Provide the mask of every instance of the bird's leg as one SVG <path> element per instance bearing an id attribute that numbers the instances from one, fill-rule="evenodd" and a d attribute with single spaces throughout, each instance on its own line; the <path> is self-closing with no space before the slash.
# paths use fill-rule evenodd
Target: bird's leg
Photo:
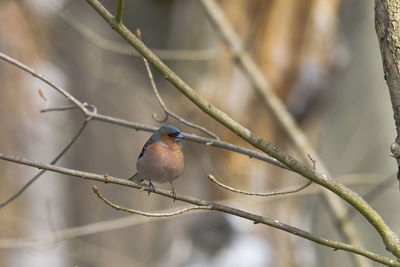
<path id="1" fill-rule="evenodd" d="M 172 181 L 170 181 L 171 187 L 172 187 L 173 199 L 174 203 L 176 200 L 176 192 L 174 187 Z"/>
<path id="2" fill-rule="evenodd" d="M 130 178 L 128 179 L 131 180 L 135 178 L 138 174 L 137 172 Z"/>
<path id="3" fill-rule="evenodd" d="M 149 187 L 148 194 L 149 196 L 152 190 L 154 193 L 155 190 L 153 185 L 151 181 L 149 179 Z"/>

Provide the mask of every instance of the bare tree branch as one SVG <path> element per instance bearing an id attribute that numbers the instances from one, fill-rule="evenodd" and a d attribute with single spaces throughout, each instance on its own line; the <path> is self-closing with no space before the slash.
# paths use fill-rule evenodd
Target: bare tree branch
<path id="1" fill-rule="evenodd" d="M 63 111 L 75 109 L 78 107 L 74 105 L 69 105 L 67 106 L 62 106 L 50 108 L 41 109 L 40 112 L 43 113 L 58 111 Z M 89 104 L 85 102 L 81 103 L 87 108 L 90 108 L 92 113 L 97 113 L 97 107 L 93 105 Z M 89 119 L 91 119 L 90 117 Z"/>
<path id="2" fill-rule="evenodd" d="M 24 191 L 41 176 L 46 172 L 46 170 L 42 170 L 28 181 L 25 185 L 8 199 L 0 204 L 0 209 L 4 207 L 16 199 L 20 196 L 21 196 Z M 75 142 L 81 134 L 87 125 L 88 124 L 88 120 L 84 120 L 83 124 L 82 125 L 78 131 L 59 154 L 49 163 L 52 164 L 56 164 L 60 158 L 64 155 Z"/>
<path id="3" fill-rule="evenodd" d="M 51 108 L 45 108 L 40 110 L 41 113 L 44 113 L 58 111 L 63 111 L 75 109 L 78 107 L 74 105 L 65 105 L 67 106 L 62 106 Z"/>
<path id="4" fill-rule="evenodd" d="M 97 0 L 86 0 L 122 37 L 136 49 L 172 84 L 204 112 L 245 140 L 250 144 L 277 159 L 294 171 L 335 193 L 359 211 L 379 233 L 387 249 L 398 258 L 400 258 L 400 240 L 396 233 L 385 223 L 380 215 L 357 194 L 345 186 L 330 178 L 323 174 L 317 172 L 288 155 L 286 152 L 253 133 L 249 130 L 231 118 L 225 113 L 214 106 L 202 97 L 169 68 L 141 41 L 124 25 L 113 25 L 114 16 Z M 346 209 L 342 212 L 346 215 Z"/>
<path id="5" fill-rule="evenodd" d="M 378 184 L 377 184 L 371 189 L 366 193 L 363 196 L 364 199 L 370 203 L 371 203 L 377 198 L 382 195 L 385 191 L 391 187 L 396 180 L 392 178 L 394 178 L 394 174 L 392 174 Z M 349 209 L 348 212 L 347 217 L 349 220 L 353 218 L 356 214 L 354 209 Z"/>
<path id="6" fill-rule="evenodd" d="M 207 207 L 207 209 L 218 211 L 249 220 L 256 224 L 264 224 L 284 231 L 304 238 L 322 245 L 334 248 L 336 250 L 342 250 L 358 254 L 380 263 L 390 266 L 400 267 L 400 262 L 360 248 L 356 246 L 319 237 L 300 229 L 283 223 L 277 220 L 271 219 L 234 208 L 216 203 L 211 201 L 207 201 L 184 195 L 176 195 L 176 199 L 185 202 L 201 207 Z M 58 166 L 35 162 L 29 160 L 0 153 L 0 159 L 10 161 L 16 163 L 63 174 L 100 182 L 116 184 L 138 189 L 141 190 L 148 190 L 148 185 L 138 184 L 125 179 L 116 178 L 106 174 L 102 175 L 88 172 L 84 172 Z M 175 197 L 171 191 L 158 188 L 155 188 L 153 192 L 157 194 L 172 198 Z"/>
<path id="7" fill-rule="evenodd" d="M 124 0 L 118 0 L 118 7 L 116 17 L 116 22 L 117 24 L 122 23 L 122 18 L 124 10 Z"/>
<path id="8" fill-rule="evenodd" d="M 193 128 L 199 130 L 217 140 L 221 140 L 220 139 L 217 135 L 203 127 L 190 122 L 170 111 L 161 97 L 158 90 L 156 85 L 154 79 L 151 69 L 147 60 L 143 57 L 141 58 L 143 59 L 150 82 L 156 97 L 162 108 L 165 114 L 165 115 L 164 119 L 159 120 L 157 117 L 156 113 L 152 114 L 153 119 L 160 123 L 163 122 L 167 121 L 169 116 L 173 117 L 181 123 Z M 136 30 L 136 35 L 137 35 L 140 40 L 141 38 L 141 33 L 139 29 Z"/>
<path id="9" fill-rule="evenodd" d="M 263 193 L 257 192 L 251 192 L 243 190 L 236 189 L 232 187 L 226 185 L 218 181 L 213 175 L 209 174 L 208 177 L 210 181 L 223 188 L 232 192 L 252 196 L 256 196 L 267 197 L 272 196 L 289 194 L 298 192 L 306 188 L 313 183 L 312 182 L 311 180 L 306 183 L 303 185 L 290 189 L 280 191 Z"/>
<path id="10" fill-rule="evenodd" d="M 131 215 L 125 217 L 102 221 L 68 228 L 58 230 L 48 234 L 43 234 L 39 239 L 33 236 L 20 238 L 0 238 L 0 249 L 24 248 L 31 247 L 37 247 L 69 239 L 111 231 L 134 226 L 141 224 L 167 219 L 167 217 L 145 217 L 138 215 Z M 322 187 L 314 187 L 310 190 L 305 190 L 295 194 L 287 195 L 283 198 L 280 196 L 274 196 L 267 198 L 258 198 L 251 202 L 251 206 L 258 205 L 264 205 L 269 202 L 279 199 L 296 198 L 319 194 L 320 194 L 323 189 Z M 217 202 L 226 205 L 230 205 L 233 203 L 242 203 L 247 197 L 243 196 L 239 197 L 224 199 Z M 154 213 L 164 213 L 173 212 L 175 209 L 167 208 L 169 209 L 164 209 L 153 212 Z M 357 183 L 350 183 L 347 185 L 357 185 Z M 179 207 L 177 209 L 182 209 L 185 207 Z M 201 210 L 198 212 L 206 212 Z"/>
<path id="11" fill-rule="evenodd" d="M 221 148 L 228 150 L 245 155 L 251 158 L 259 159 L 260 160 L 288 170 L 290 170 L 289 168 L 277 160 L 270 156 L 264 153 L 261 153 L 255 150 L 249 149 L 242 147 L 229 143 L 211 138 L 202 137 L 194 134 L 187 133 L 183 133 L 184 139 L 198 143 Z M 143 131 L 151 132 L 155 132 L 158 128 L 144 125 L 109 116 L 104 115 L 100 114 L 93 114 L 92 117 L 94 120 L 98 120 L 112 124 Z"/>
<path id="12" fill-rule="evenodd" d="M 392 156 L 396 159 L 398 166 L 398 171 L 397 178 L 400 183 L 400 56 L 399 52 L 400 46 L 400 34 L 399 30 L 400 24 L 400 20 L 398 15 L 400 11 L 400 2 L 397 0 L 375 0 L 375 26 L 380 47 L 383 64 L 384 76 L 387 83 L 391 100 L 393 110 L 397 136 L 394 142 L 390 147 Z"/>
<path id="13" fill-rule="evenodd" d="M 73 96 L 63 89 L 37 72 L 33 69 L 27 66 L 11 57 L 0 52 L 0 59 L 2 59 L 7 62 L 8 62 L 17 67 L 29 73 L 33 76 L 40 79 L 41 80 L 55 89 L 64 96 L 71 102 L 75 105 L 87 116 L 90 114 L 90 110 L 89 112 L 84 105 Z"/>
<path id="14" fill-rule="evenodd" d="M 66 22 L 75 30 L 94 45 L 100 49 L 111 52 L 125 55 L 134 56 L 142 56 L 129 45 L 124 44 L 105 39 L 101 36 L 94 32 L 88 27 L 87 27 L 72 15 L 69 11 L 65 10 L 58 13 L 62 19 Z M 221 57 L 216 49 L 192 50 L 186 50 L 180 49 L 174 50 L 158 49 L 152 48 L 151 50 L 156 54 L 163 60 L 186 61 L 206 61 L 213 60 L 217 58 Z"/>
<path id="15" fill-rule="evenodd" d="M 96 195 L 108 205 L 117 210 L 119 210 L 134 214 L 136 214 L 147 217 L 171 217 L 183 214 L 184 213 L 194 210 L 211 210 L 212 208 L 208 206 L 194 206 L 188 207 L 171 212 L 165 213 L 144 212 L 142 211 L 131 209 L 119 206 L 120 205 L 115 204 L 108 200 L 101 194 L 96 186 L 93 186 L 93 190 Z"/>

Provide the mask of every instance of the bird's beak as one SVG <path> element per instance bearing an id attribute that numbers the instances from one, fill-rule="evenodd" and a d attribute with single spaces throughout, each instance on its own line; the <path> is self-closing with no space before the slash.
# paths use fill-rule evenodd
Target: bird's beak
<path id="1" fill-rule="evenodd" d="M 180 133 L 179 133 L 175 136 L 174 140 L 176 141 L 180 141 L 184 139 L 184 136 Z"/>

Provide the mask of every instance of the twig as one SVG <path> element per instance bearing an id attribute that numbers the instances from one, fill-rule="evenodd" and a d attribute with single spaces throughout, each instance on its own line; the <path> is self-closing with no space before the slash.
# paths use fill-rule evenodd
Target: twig
<path id="1" fill-rule="evenodd" d="M 124 10 L 124 0 L 118 0 L 118 7 L 116 17 L 116 23 L 118 24 L 122 23 L 122 18 Z"/>
<path id="2" fill-rule="evenodd" d="M 370 190 L 363 196 L 366 201 L 371 202 L 375 200 L 378 197 L 385 191 L 389 188 L 391 187 L 391 186 L 395 181 L 394 176 L 393 174 L 389 176 L 384 180 L 382 182 L 378 184 Z"/>
<path id="3" fill-rule="evenodd" d="M 201 96 L 166 65 L 129 30 L 126 26 L 122 24 L 113 28 L 147 59 L 163 76 L 191 101 L 207 114 L 255 147 L 277 159 L 294 171 L 328 189 L 336 194 L 358 210 L 370 223 L 377 231 L 380 235 L 387 249 L 397 257 L 400 258 L 400 240 L 397 235 L 384 221 L 380 215 L 357 194 L 345 186 L 330 178 L 323 174 L 316 172 L 290 156 L 285 152 L 252 132 L 231 118 L 225 113 L 214 106 Z M 106 20 L 109 25 L 113 25 L 114 16 L 97 0 L 86 0 L 96 11 L 101 16 Z M 331 208 L 337 212 L 337 217 L 345 215 L 347 209 L 342 209 L 343 204 L 335 200 L 335 202 L 331 202 Z M 346 223 L 346 229 L 356 230 Z M 328 199 L 333 200 L 333 196 L 328 194 Z M 261 82 L 265 81 L 263 78 Z M 315 156 L 317 154 L 311 153 Z"/>
<path id="4" fill-rule="evenodd" d="M 371 189 L 365 194 L 364 193 L 363 198 L 369 203 L 373 202 L 376 198 L 382 195 L 382 193 L 392 186 L 395 181 L 394 176 L 393 174 L 389 176 L 384 180 L 375 186 Z M 347 219 L 351 219 L 355 216 L 355 211 L 349 209 L 347 215 Z"/>
<path id="5" fill-rule="evenodd" d="M 64 111 L 68 110 L 75 109 L 78 107 L 74 105 L 69 105 L 67 106 L 63 106 L 51 108 L 41 109 L 40 112 L 42 113 L 58 111 Z M 94 114 L 98 113 L 97 112 L 97 107 L 93 105 L 89 104 L 85 102 L 82 104 L 87 108 L 91 109 L 91 112 Z"/>
<path id="6" fill-rule="evenodd" d="M 313 170 L 316 170 L 316 160 L 312 158 L 310 154 L 307 155 L 311 162 L 312 162 L 312 166 Z"/>
<path id="7" fill-rule="evenodd" d="M 41 176 L 46 172 L 46 170 L 42 170 L 28 181 L 24 186 L 8 199 L 0 204 L 0 209 L 4 207 L 13 201 L 17 198 L 33 183 Z M 87 119 L 83 121 L 82 125 L 76 134 L 65 147 L 50 163 L 50 164 L 54 164 L 58 162 L 58 161 L 69 149 L 75 142 L 81 134 L 87 125 L 88 123 Z"/>
<path id="8" fill-rule="evenodd" d="M 219 211 L 249 220 L 256 224 L 264 224 L 304 238 L 322 245 L 334 248 L 336 250 L 342 250 L 358 254 L 366 257 L 374 261 L 391 266 L 400 267 L 400 262 L 363 249 L 357 246 L 322 238 L 300 229 L 283 223 L 279 221 L 271 219 L 234 208 L 216 203 L 211 201 L 207 201 L 184 195 L 177 195 L 176 199 L 198 206 L 207 206 L 211 210 Z M 0 159 L 2 159 L 16 163 L 56 172 L 63 174 L 96 181 L 121 185 L 134 188 L 141 190 L 148 189 L 147 185 L 138 184 L 125 179 L 118 178 L 107 175 L 101 175 L 88 172 L 84 172 L 58 166 L 35 162 L 29 160 L 0 153 Z M 172 191 L 157 188 L 154 189 L 154 193 L 172 198 L 174 198 Z"/>
<path id="9" fill-rule="evenodd" d="M 173 212 L 165 213 L 160 213 L 144 212 L 119 206 L 119 205 L 113 203 L 108 200 L 101 194 L 96 186 L 93 186 L 92 188 L 96 195 L 101 199 L 108 205 L 112 207 L 117 210 L 121 210 L 129 213 L 141 215 L 147 217 L 171 217 L 182 214 L 189 211 L 196 210 L 211 210 L 212 208 L 208 206 L 193 206 L 181 209 Z"/>
<path id="10" fill-rule="evenodd" d="M 75 109 L 78 107 L 74 105 L 69 105 L 67 106 L 63 106 L 51 108 L 45 108 L 40 110 L 41 114 L 42 113 L 57 111 L 64 111 L 68 110 Z"/>
<path id="11" fill-rule="evenodd" d="M 82 23 L 73 16 L 69 11 L 66 10 L 61 12 L 57 12 L 64 21 L 80 34 L 94 45 L 100 49 L 111 52 L 125 55 L 134 56 L 142 56 L 129 45 L 124 44 L 105 39 L 101 36 L 96 33 Z M 152 51 L 164 60 L 183 61 L 204 61 L 215 60 L 217 57 L 221 57 L 216 49 L 192 50 L 184 50 L 182 49 L 176 50 L 156 49 L 152 48 Z"/>
<path id="12" fill-rule="evenodd" d="M 85 115 L 85 116 L 89 116 L 90 112 L 86 109 L 84 105 L 73 96 L 66 91 L 37 72 L 33 69 L 27 66 L 11 57 L 0 52 L 0 59 L 10 63 L 15 66 L 29 73 L 33 76 L 36 77 L 41 80 L 55 89 L 60 93 L 65 96 L 68 100 L 78 107 Z"/>
<path id="13" fill-rule="evenodd" d="M 255 150 L 249 149 L 219 140 L 211 138 L 202 137 L 194 134 L 186 133 L 182 133 L 185 140 L 216 147 L 224 149 L 245 155 L 251 158 L 254 158 L 274 165 L 287 170 L 291 170 L 286 166 L 274 158 L 264 153 L 261 153 Z M 122 119 L 112 117 L 100 114 L 94 114 L 91 119 L 102 121 L 108 123 L 125 127 L 137 130 L 145 131 L 150 132 L 154 132 L 159 128 L 144 125 L 127 121 Z"/>
<path id="14" fill-rule="evenodd" d="M 311 182 L 313 181 L 309 181 L 305 184 L 294 188 L 281 191 L 273 192 L 262 193 L 256 192 L 251 192 L 243 190 L 236 189 L 232 187 L 226 185 L 218 181 L 213 175 L 209 174 L 208 177 L 212 182 L 225 189 L 235 193 L 238 193 L 251 196 L 258 196 L 267 197 L 271 196 L 282 195 L 299 192 L 300 191 L 306 188 L 313 183 Z"/>
<path id="15" fill-rule="evenodd" d="M 165 114 L 165 115 L 164 119 L 159 120 L 156 113 L 153 113 L 152 118 L 158 122 L 163 122 L 167 121 L 168 117 L 170 116 L 174 118 L 179 121 L 179 122 L 195 129 L 199 130 L 217 140 L 221 140 L 220 139 L 217 135 L 203 127 L 199 125 L 190 122 L 170 111 L 161 97 L 158 90 L 156 85 L 154 79 L 152 72 L 147 60 L 143 57 L 141 58 L 143 59 L 150 82 L 157 99 L 161 106 Z M 139 29 L 136 30 L 136 35 L 137 35 L 140 40 L 141 38 L 141 33 Z"/>

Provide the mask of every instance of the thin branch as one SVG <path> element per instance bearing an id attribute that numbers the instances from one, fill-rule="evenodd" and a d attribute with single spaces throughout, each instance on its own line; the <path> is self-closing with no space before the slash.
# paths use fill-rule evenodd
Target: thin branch
<path id="1" fill-rule="evenodd" d="M 304 238 L 322 245 L 334 248 L 336 250 L 342 250 L 358 254 L 380 263 L 390 266 L 400 267 L 400 262 L 363 249 L 357 246 L 322 238 L 300 229 L 283 223 L 277 220 L 270 219 L 265 217 L 254 214 L 238 209 L 223 205 L 210 201 L 195 198 L 190 196 L 182 195 L 176 195 L 176 199 L 185 202 L 198 206 L 209 207 L 210 210 L 218 211 L 249 220 L 256 224 L 264 224 Z M 148 190 L 148 185 L 138 184 L 125 179 L 116 178 L 106 174 L 102 175 L 88 172 L 84 172 L 58 166 L 36 162 L 0 153 L 0 158 L 8 161 L 37 168 L 90 180 L 121 185 L 142 190 Z M 170 198 L 174 198 L 173 191 L 158 188 L 158 187 L 154 189 L 154 193 L 165 196 Z"/>
<path id="2" fill-rule="evenodd" d="M 21 196 L 24 191 L 41 176 L 46 172 L 46 170 L 42 170 L 28 181 L 24 186 L 8 199 L 0 204 L 0 209 L 4 207 L 16 199 L 20 196 Z M 68 143 L 64 148 L 50 163 L 51 164 L 56 164 L 60 158 L 64 155 L 75 142 L 81 134 L 87 125 L 88 124 L 88 120 L 84 120 L 81 127 L 75 135 Z"/>
<path id="3" fill-rule="evenodd" d="M 316 160 L 312 158 L 310 154 L 307 155 L 311 162 L 312 162 L 312 166 L 313 170 L 316 170 Z"/>
<path id="4" fill-rule="evenodd" d="M 373 202 L 376 198 L 382 195 L 387 189 L 391 188 L 395 180 L 393 176 L 395 176 L 393 174 L 387 177 L 387 178 L 367 192 L 363 197 L 369 202 Z"/>
<path id="5" fill-rule="evenodd" d="M 287 170 L 291 170 L 286 166 L 277 160 L 270 156 L 264 153 L 261 153 L 255 150 L 249 149 L 219 140 L 211 138 L 202 137 L 194 134 L 186 133 L 182 133 L 185 140 L 216 147 L 224 149 L 231 151 L 248 156 L 248 157 L 257 159 L 274 165 Z M 138 130 L 150 132 L 154 132 L 159 128 L 144 125 L 105 115 L 99 114 L 92 115 L 92 119 L 97 120 L 116 125 Z"/>
<path id="6" fill-rule="evenodd" d="M 69 105 L 67 106 L 62 106 L 58 107 L 50 108 L 41 109 L 40 112 L 42 113 L 58 111 L 64 111 L 68 110 L 75 109 L 78 107 L 74 105 Z"/>
<path id="7" fill-rule="evenodd" d="M 118 0 L 118 7 L 116 17 L 116 23 L 118 24 L 122 23 L 122 18 L 124 10 L 124 0 Z"/>
<path id="8" fill-rule="evenodd" d="M 382 195 L 387 189 L 392 187 L 392 186 L 395 181 L 394 176 L 393 174 L 384 179 L 383 181 L 376 185 L 365 194 L 364 193 L 363 197 L 368 203 L 372 203 L 375 199 Z M 355 214 L 355 210 L 349 209 L 347 215 L 347 217 L 349 220 L 353 218 Z"/>
<path id="9" fill-rule="evenodd" d="M 41 109 L 40 112 L 42 113 L 58 111 L 63 111 L 75 109 L 78 107 L 74 105 L 69 105 L 67 106 L 62 106 L 50 108 Z M 83 104 L 85 107 L 90 109 L 93 114 L 97 113 L 97 107 L 91 104 L 89 104 L 85 102 L 83 102 Z"/>
<path id="10" fill-rule="evenodd" d="M 192 123 L 188 121 L 176 114 L 170 111 L 161 97 L 157 88 L 151 69 L 147 60 L 143 57 L 141 58 L 143 59 L 150 82 L 157 99 L 161 106 L 165 114 L 165 115 L 164 119 L 160 120 L 157 118 L 157 114 L 155 113 L 154 112 L 152 118 L 158 122 L 163 122 L 167 121 L 168 117 L 170 116 L 174 118 L 180 122 L 181 123 L 198 130 L 201 131 L 206 134 L 217 140 L 221 140 L 220 139 L 217 135 L 203 127 L 199 125 Z M 139 29 L 137 29 L 136 34 L 137 35 L 140 40 L 141 38 L 141 34 Z"/>
<path id="11" fill-rule="evenodd" d="M 218 181 L 213 175 L 209 174 L 208 177 L 212 182 L 221 187 L 232 192 L 252 196 L 256 196 L 267 197 L 272 196 L 289 194 L 298 192 L 306 188 L 313 183 L 310 179 L 306 184 L 294 188 L 281 191 L 263 193 L 255 192 L 251 192 L 243 190 L 236 189 L 232 187 L 226 185 Z"/>
<path id="12" fill-rule="evenodd" d="M 18 61 L 11 57 L 0 52 L 0 59 L 1 59 L 29 73 L 33 76 L 41 80 L 55 89 L 60 93 L 65 96 L 68 100 L 78 107 L 87 117 L 90 113 L 81 102 L 76 99 L 76 98 L 60 87 L 55 84 L 33 69 Z"/>
<path id="13" fill-rule="evenodd" d="M 134 226 L 141 224 L 168 219 L 164 217 L 145 217 L 138 215 L 131 215 L 125 217 L 98 222 L 62 229 L 56 231 L 51 233 L 41 235 L 40 238 L 33 237 L 13 238 L 4 238 L 0 239 L 0 249 L 26 248 L 29 247 L 37 247 L 65 240 L 90 235 L 97 234 Z M 323 189 L 322 187 L 315 187 L 311 190 L 303 191 L 296 194 L 288 195 L 285 199 L 289 197 L 306 197 L 312 195 L 320 194 Z M 276 196 L 275 197 L 263 198 L 258 198 L 251 203 L 252 207 L 254 204 L 261 205 L 259 204 L 265 205 L 266 202 L 274 201 L 279 199 L 282 197 Z M 229 205 L 233 203 L 243 203 L 244 196 L 239 197 L 224 199 L 218 202 L 225 205 Z M 174 209 L 169 208 L 156 211 L 153 213 L 159 213 L 172 212 Z M 348 185 L 357 185 L 357 183 L 348 183 Z M 183 209 L 183 207 L 178 207 L 178 209 Z M 198 211 L 202 213 L 206 211 Z"/>
<path id="14" fill-rule="evenodd" d="M 124 44 L 106 39 L 96 33 L 82 23 L 73 16 L 69 11 L 66 10 L 61 12 L 57 12 L 64 21 L 85 38 L 95 46 L 103 50 L 115 53 L 132 56 L 142 56 L 129 45 Z M 185 61 L 205 61 L 214 60 L 218 57 L 222 57 L 218 51 L 214 48 L 210 49 L 198 50 L 184 50 L 182 49 L 176 50 L 158 49 L 152 48 L 152 51 L 164 60 Z"/>
<path id="15" fill-rule="evenodd" d="M 336 194 L 358 210 L 374 227 L 380 235 L 387 249 L 396 256 L 400 258 L 400 240 L 396 233 L 386 224 L 380 215 L 357 194 L 345 186 L 330 178 L 323 174 L 317 172 L 288 155 L 286 152 L 253 133 L 249 130 L 231 118 L 225 113 L 214 106 L 201 96 L 166 65 L 130 31 L 124 24 L 112 27 L 140 53 L 172 84 L 191 101 L 207 114 L 255 147 L 277 159 L 292 170 L 328 189 Z M 97 0 L 86 0 L 109 24 L 113 25 L 114 16 Z M 339 207 L 338 215 L 346 214 L 346 210 L 341 209 L 342 203 L 335 201 L 333 209 Z M 331 194 L 328 199 L 334 199 Z"/>
<path id="16" fill-rule="evenodd" d="M 95 194 L 101 199 L 108 205 L 117 210 L 119 210 L 134 214 L 136 214 L 147 217 L 171 217 L 175 216 L 194 210 L 211 210 L 212 208 L 208 206 L 193 206 L 181 209 L 176 211 L 165 213 L 161 213 L 145 212 L 127 208 L 119 206 L 119 205 L 113 203 L 108 200 L 101 194 L 96 186 L 93 186 L 92 188 Z"/>

